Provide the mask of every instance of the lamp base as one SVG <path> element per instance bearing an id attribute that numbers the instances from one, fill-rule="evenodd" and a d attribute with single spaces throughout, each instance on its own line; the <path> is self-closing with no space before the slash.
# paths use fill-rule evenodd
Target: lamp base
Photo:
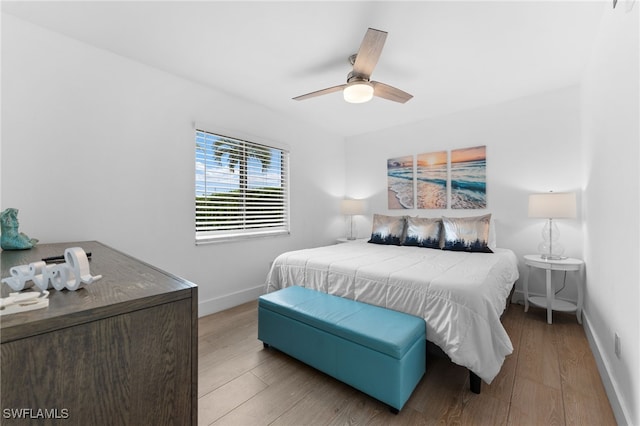
<path id="1" fill-rule="evenodd" d="M 357 231 L 354 227 L 354 215 L 349 215 L 349 228 L 347 236 L 347 240 L 350 241 L 355 240 L 357 235 Z"/>
<path id="2" fill-rule="evenodd" d="M 542 234 L 543 240 L 538 246 L 538 252 L 543 260 L 561 260 L 567 258 L 563 256 L 564 250 L 564 246 L 558 242 L 559 236 L 560 235 L 555 222 L 550 218 L 543 228 Z"/>

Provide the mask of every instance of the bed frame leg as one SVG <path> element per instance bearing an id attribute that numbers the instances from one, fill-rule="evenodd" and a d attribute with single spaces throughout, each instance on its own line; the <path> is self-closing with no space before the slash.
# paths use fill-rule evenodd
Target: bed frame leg
<path id="1" fill-rule="evenodd" d="M 474 373 L 470 370 L 469 369 L 470 386 L 470 391 L 476 394 L 481 394 L 481 385 L 482 383 L 480 378 Z"/>

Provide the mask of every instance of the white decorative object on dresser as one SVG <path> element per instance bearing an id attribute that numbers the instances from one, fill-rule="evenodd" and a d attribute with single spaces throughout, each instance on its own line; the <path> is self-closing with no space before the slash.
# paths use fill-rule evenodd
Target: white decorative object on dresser
<path id="1" fill-rule="evenodd" d="M 552 324 L 552 311 L 571 312 L 575 312 L 578 323 L 582 324 L 581 316 L 583 304 L 583 288 L 582 277 L 580 276 L 577 281 L 578 298 L 577 303 L 555 299 L 556 292 L 552 284 L 552 271 L 564 271 L 566 283 L 566 275 L 567 271 L 579 272 L 584 264 L 582 260 L 573 258 L 553 259 L 545 259 L 538 255 L 525 255 L 524 259 L 529 271 L 528 275 L 524 279 L 525 313 L 529 308 L 529 303 L 547 309 L 547 323 Z M 528 285 L 533 268 L 544 269 L 546 272 L 546 297 L 538 296 L 529 296 Z"/>

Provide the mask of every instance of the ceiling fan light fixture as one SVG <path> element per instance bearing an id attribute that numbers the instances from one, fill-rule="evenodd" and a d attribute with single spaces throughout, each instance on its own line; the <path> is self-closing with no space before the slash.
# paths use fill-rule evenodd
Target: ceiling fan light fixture
<path id="1" fill-rule="evenodd" d="M 351 103 L 362 103 L 370 101 L 373 97 L 374 93 L 374 87 L 370 82 L 366 81 L 355 81 L 347 84 L 343 91 L 344 101 Z"/>
<path id="2" fill-rule="evenodd" d="M 367 102 L 375 96 L 392 101 L 404 104 L 414 96 L 387 84 L 371 80 L 371 75 L 378 61 L 387 36 L 387 32 L 369 28 L 366 33 L 357 53 L 348 57 L 353 69 L 347 76 L 347 83 L 326 88 L 292 98 L 299 101 L 336 92 L 343 90 L 344 101 L 351 103 L 362 103 Z"/>

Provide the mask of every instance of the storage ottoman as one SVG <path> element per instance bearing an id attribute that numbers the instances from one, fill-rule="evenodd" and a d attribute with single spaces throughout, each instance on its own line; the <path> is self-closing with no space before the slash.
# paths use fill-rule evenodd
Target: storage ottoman
<path id="1" fill-rule="evenodd" d="M 424 319 L 407 314 L 387 309 L 297 286 L 292 286 L 259 297 L 258 318 L 258 338 L 267 346 L 271 346 L 349 385 L 387 404 L 396 412 L 402 408 L 425 372 L 426 356 L 426 340 Z"/>

